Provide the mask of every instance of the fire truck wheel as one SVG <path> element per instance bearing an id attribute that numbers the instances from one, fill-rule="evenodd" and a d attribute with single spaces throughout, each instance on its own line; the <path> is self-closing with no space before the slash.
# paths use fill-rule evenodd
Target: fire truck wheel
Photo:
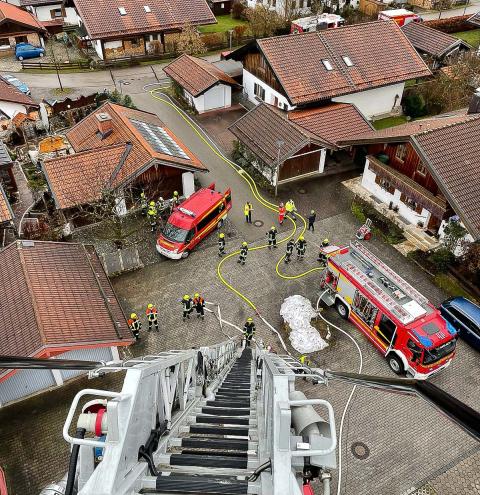
<path id="1" fill-rule="evenodd" d="M 344 319 L 348 319 L 349 311 L 347 306 L 342 302 L 338 300 L 336 303 L 336 307 L 337 311 L 342 318 Z"/>
<path id="2" fill-rule="evenodd" d="M 400 375 L 404 373 L 404 369 L 402 361 L 394 354 L 390 354 L 387 358 L 387 359 L 389 366 L 395 374 Z"/>

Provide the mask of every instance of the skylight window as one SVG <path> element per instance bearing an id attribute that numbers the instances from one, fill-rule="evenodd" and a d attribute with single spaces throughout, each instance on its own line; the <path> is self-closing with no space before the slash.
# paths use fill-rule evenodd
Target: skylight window
<path id="1" fill-rule="evenodd" d="M 354 65 L 350 58 L 347 56 L 343 56 L 342 58 L 344 62 L 347 67 L 352 67 Z"/>
<path id="2" fill-rule="evenodd" d="M 151 8 L 147 5 L 146 6 L 145 4 L 144 9 L 146 13 L 150 13 L 151 12 Z"/>
<path id="3" fill-rule="evenodd" d="M 124 7 L 118 7 L 119 13 L 123 16 L 127 14 L 127 13 Z"/>
<path id="4" fill-rule="evenodd" d="M 327 71 L 333 71 L 333 66 L 331 64 L 329 60 L 322 60 L 322 62 Z"/>

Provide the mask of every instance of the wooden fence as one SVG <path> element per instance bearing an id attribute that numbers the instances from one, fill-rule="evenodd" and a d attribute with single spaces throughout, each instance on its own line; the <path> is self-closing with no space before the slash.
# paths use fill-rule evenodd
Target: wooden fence
<path id="1" fill-rule="evenodd" d="M 66 63 L 45 62 L 39 61 L 40 62 L 21 61 L 22 69 L 27 70 L 35 69 L 36 70 L 70 70 L 75 69 L 79 70 L 90 69 L 90 61 L 86 60 L 82 60 L 74 62 Z"/>

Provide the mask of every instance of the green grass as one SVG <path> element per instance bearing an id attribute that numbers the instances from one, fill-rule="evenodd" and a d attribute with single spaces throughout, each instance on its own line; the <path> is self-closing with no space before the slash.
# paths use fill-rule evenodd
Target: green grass
<path id="1" fill-rule="evenodd" d="M 372 123 L 373 127 L 377 130 L 383 129 L 396 126 L 403 124 L 407 122 L 407 120 L 405 116 L 397 116 L 393 117 L 390 117 L 378 120 Z"/>
<path id="2" fill-rule="evenodd" d="M 247 25 L 246 21 L 234 19 L 229 15 L 221 15 L 216 17 L 218 23 L 216 24 L 201 26 L 198 28 L 201 33 L 210 33 L 225 32 L 239 25 Z"/>
<path id="3" fill-rule="evenodd" d="M 474 47 L 478 47 L 480 44 L 480 29 L 477 29 L 473 30 L 466 31 L 454 33 L 451 34 L 456 37 L 461 39 L 469 44 Z"/>
<path id="4" fill-rule="evenodd" d="M 473 301 L 477 300 L 474 296 L 464 289 L 456 279 L 448 274 L 440 273 L 435 276 L 434 280 L 436 285 L 442 289 L 446 293 L 450 296 L 455 297 L 459 297 L 459 296 L 467 298 Z"/>

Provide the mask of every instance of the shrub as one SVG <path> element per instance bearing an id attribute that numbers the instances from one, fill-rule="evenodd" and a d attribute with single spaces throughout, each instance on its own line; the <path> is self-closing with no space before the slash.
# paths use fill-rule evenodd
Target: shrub
<path id="1" fill-rule="evenodd" d="M 423 96 L 415 92 L 411 92 L 405 97 L 403 102 L 404 112 L 409 116 L 413 118 L 417 118 L 426 115 L 427 112 L 425 102 Z"/>
<path id="2" fill-rule="evenodd" d="M 443 273 L 447 272 L 449 267 L 455 262 L 455 257 L 449 249 L 445 248 L 440 248 L 432 253 L 428 258 L 437 273 Z"/>
<path id="3" fill-rule="evenodd" d="M 246 29 L 247 31 L 247 26 L 243 25 L 238 25 L 234 27 L 234 36 L 236 40 L 242 39 L 245 35 Z"/>
<path id="4" fill-rule="evenodd" d="M 224 44 L 225 40 L 224 39 L 224 33 L 206 33 L 201 35 L 201 39 L 206 47 L 209 48 L 214 48 Z"/>
<path id="5" fill-rule="evenodd" d="M 474 25 L 467 22 L 470 15 L 463 16 L 457 16 L 448 18 L 425 21 L 425 25 L 434 29 L 447 33 L 453 33 L 457 32 L 470 30 L 475 29 Z"/>
<path id="6" fill-rule="evenodd" d="M 232 18 L 235 19 L 244 19 L 246 15 L 244 15 L 246 7 L 243 3 L 239 1 L 235 1 L 232 6 L 231 13 Z"/>

